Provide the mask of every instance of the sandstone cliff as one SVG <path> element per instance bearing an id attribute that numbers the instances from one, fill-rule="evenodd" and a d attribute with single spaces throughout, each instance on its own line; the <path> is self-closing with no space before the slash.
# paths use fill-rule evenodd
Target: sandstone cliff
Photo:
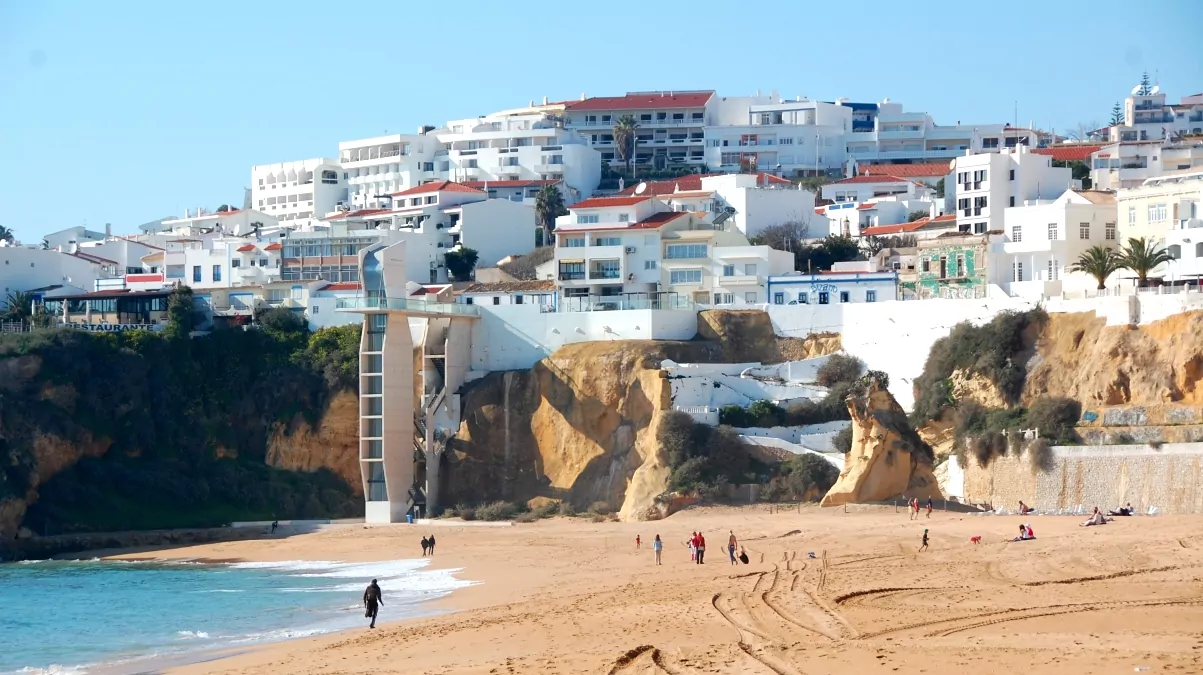
<path id="1" fill-rule="evenodd" d="M 903 495 L 911 497 L 941 499 L 942 495 L 933 472 L 931 451 L 911 427 L 904 412 L 880 379 L 871 374 L 861 380 L 847 399 L 852 421 L 852 446 L 838 480 L 823 498 L 821 506 L 837 506 L 848 503 L 863 503 L 887 500 Z"/>
<path id="2" fill-rule="evenodd" d="M 330 399 L 317 426 L 312 426 L 299 415 L 289 424 L 279 426 L 268 440 L 266 462 L 269 466 L 294 471 L 312 472 L 324 468 L 329 469 L 345 481 L 355 495 L 362 495 L 362 481 L 359 464 L 358 435 L 358 397 L 353 391 L 341 391 Z"/>
<path id="3" fill-rule="evenodd" d="M 1096 318 L 1093 313 L 1051 315 L 1036 344 L 1036 353 L 1030 361 L 1023 397 L 1025 403 L 1041 395 L 1062 396 L 1079 400 L 1085 409 L 1100 405 L 1177 403 L 1203 404 L 1203 310 L 1175 315 L 1141 327 L 1116 326 L 1106 327 L 1104 319 Z"/>

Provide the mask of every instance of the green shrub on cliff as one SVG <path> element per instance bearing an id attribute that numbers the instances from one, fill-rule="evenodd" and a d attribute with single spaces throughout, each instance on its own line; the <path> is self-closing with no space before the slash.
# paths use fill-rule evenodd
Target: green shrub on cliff
<path id="1" fill-rule="evenodd" d="M 26 519 L 35 531 L 65 531 L 210 524 L 223 518 L 344 516 L 361 507 L 345 483 L 331 475 L 274 471 L 265 466 L 268 441 L 277 428 L 297 418 L 318 421 L 329 397 L 338 390 L 356 390 L 359 325 L 323 329 L 311 334 L 291 313 L 260 316 L 259 328 L 220 330 L 189 340 L 193 319 L 189 290 L 174 292 L 169 304 L 170 325 L 163 332 L 92 333 L 59 329 L 0 336 L 0 439 L 0 497 L 24 497 L 32 481 L 34 443 L 51 439 L 77 451 L 95 447 L 108 452 L 60 473 L 39 488 L 39 500 Z"/>
<path id="2" fill-rule="evenodd" d="M 781 464 L 769 482 L 768 488 L 763 494 L 764 501 L 775 501 L 809 499 L 819 499 L 834 485 L 839 476 L 839 471 L 831 462 L 812 454 L 803 454 L 789 459 Z"/>
<path id="3" fill-rule="evenodd" d="M 944 410 L 956 404 L 949 382 L 954 372 L 959 371 L 967 375 L 980 375 L 995 385 L 1008 404 L 1013 405 L 1021 395 L 1026 373 L 1022 357 L 1025 347 L 1025 333 L 1031 328 L 1038 328 L 1047 321 L 1047 315 L 1041 307 L 1024 312 L 1004 311 L 982 326 L 975 326 L 968 322 L 957 324 L 947 336 L 939 339 L 933 344 L 922 374 L 914 380 L 915 398 L 912 420 L 917 424 L 938 419 Z"/>
<path id="4" fill-rule="evenodd" d="M 1052 456 L 1045 446 L 1075 444 L 1080 442 L 1075 426 L 1081 415 L 1081 404 L 1071 399 L 1058 397 L 1039 397 L 1027 408 L 988 409 L 974 401 L 963 401 L 956 408 L 953 449 L 962 463 L 971 455 L 981 467 L 986 467 L 996 458 L 1025 447 L 1039 454 L 1038 461 L 1047 463 Z M 1039 434 L 1039 447 L 1033 442 L 1024 442 L 1022 431 L 1035 428 Z"/>

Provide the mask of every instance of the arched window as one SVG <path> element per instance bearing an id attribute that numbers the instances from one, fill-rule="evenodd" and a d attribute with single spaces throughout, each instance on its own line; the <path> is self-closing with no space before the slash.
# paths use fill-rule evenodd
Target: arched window
<path id="1" fill-rule="evenodd" d="M 1195 256 L 1199 258 L 1203 258 L 1203 242 L 1200 242 L 1195 245 Z"/>
<path id="2" fill-rule="evenodd" d="M 1168 252 L 1171 257 L 1176 260 L 1181 258 L 1181 246 L 1176 244 L 1168 246 Z"/>

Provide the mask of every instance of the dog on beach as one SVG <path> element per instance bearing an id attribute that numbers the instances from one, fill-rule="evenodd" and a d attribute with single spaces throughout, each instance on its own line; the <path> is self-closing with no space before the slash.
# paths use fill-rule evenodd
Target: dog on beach
<path id="1" fill-rule="evenodd" d="M 980 544 L 982 538 L 981 535 L 977 535 L 970 538 L 970 540 L 974 545 Z"/>

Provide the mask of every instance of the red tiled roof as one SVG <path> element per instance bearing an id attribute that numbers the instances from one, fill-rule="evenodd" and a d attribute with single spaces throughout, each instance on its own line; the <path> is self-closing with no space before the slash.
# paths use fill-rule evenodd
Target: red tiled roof
<path id="1" fill-rule="evenodd" d="M 671 179 L 645 182 L 645 191 L 641 194 L 655 196 L 671 194 L 676 191 L 679 185 L 680 191 L 696 191 L 702 189 L 701 178 L 726 175 L 722 173 L 712 173 L 708 174 L 690 174 Z M 758 172 L 757 177 L 757 184 L 789 185 L 793 183 L 789 180 L 764 172 Z M 619 195 L 633 195 L 638 185 L 633 185 L 622 190 Z"/>
<path id="2" fill-rule="evenodd" d="M 916 231 L 937 223 L 948 223 L 956 221 L 956 214 L 948 214 L 931 219 L 926 218 L 911 222 L 871 227 L 860 229 L 860 236 L 880 236 L 911 232 Z"/>
<path id="3" fill-rule="evenodd" d="M 868 210 L 876 208 L 876 203 L 863 203 L 857 206 L 857 210 Z"/>
<path id="4" fill-rule="evenodd" d="M 469 192 L 478 193 L 483 192 L 476 188 L 452 181 L 443 180 L 441 181 L 434 181 L 413 187 L 403 191 L 394 193 L 390 196 L 406 196 L 418 194 L 424 194 L 444 191 L 455 192 Z"/>
<path id="5" fill-rule="evenodd" d="M 1092 154 L 1102 148 L 1103 144 L 1095 144 L 1091 145 L 1077 145 L 1055 146 L 1047 148 L 1041 148 L 1033 149 L 1031 153 L 1049 156 L 1058 161 L 1085 161 L 1089 160 Z"/>
<path id="6" fill-rule="evenodd" d="M 280 243 L 276 242 L 277 243 L 272 243 L 265 246 L 263 250 L 268 251 L 280 250 L 282 247 Z"/>
<path id="7" fill-rule="evenodd" d="M 117 261 L 115 261 L 81 251 L 78 251 L 74 253 L 68 253 L 67 255 L 95 263 L 104 263 L 117 264 Z"/>
<path id="8" fill-rule="evenodd" d="M 389 212 L 391 209 L 360 209 L 348 212 L 340 213 L 322 218 L 322 220 L 336 220 L 348 218 L 369 216 Z"/>
<path id="9" fill-rule="evenodd" d="M 656 229 L 681 216 L 690 215 L 689 211 L 666 211 L 654 214 L 643 220 L 632 224 L 602 225 L 595 227 L 578 227 L 567 230 L 557 230 L 562 233 L 615 230 L 648 229 Z"/>
<path id="10" fill-rule="evenodd" d="M 928 163 L 900 164 L 883 164 L 861 165 L 858 172 L 863 175 L 884 175 L 905 178 L 938 177 L 946 176 L 950 171 L 949 164 L 945 162 L 930 162 Z"/>
<path id="11" fill-rule="evenodd" d="M 237 252 L 246 252 L 253 251 L 256 247 L 252 244 L 246 244 L 241 246 L 236 249 Z"/>
<path id="12" fill-rule="evenodd" d="M 658 92 L 646 94 L 629 94 L 617 97 L 593 97 L 580 101 L 566 103 L 566 108 L 573 111 L 667 109 L 704 107 L 707 101 L 714 96 L 714 91 L 704 92 L 684 93 Z"/>
<path id="13" fill-rule="evenodd" d="M 606 208 L 611 207 L 628 206 L 644 202 L 652 198 L 652 195 L 645 194 L 637 196 L 599 197 L 587 199 L 577 203 L 569 208 L 574 209 Z"/>
<path id="14" fill-rule="evenodd" d="M 529 187 L 540 187 L 548 185 L 553 185 L 563 182 L 560 180 L 496 180 L 494 181 L 465 181 L 460 184 L 477 189 L 482 189 L 486 187 L 512 188 Z"/>
<path id="15" fill-rule="evenodd" d="M 893 183 L 914 182 L 909 179 L 887 174 L 877 174 L 863 175 L 863 174 L 830 183 L 828 185 L 853 184 L 878 183 Z"/>
<path id="16" fill-rule="evenodd" d="M 814 209 L 815 213 L 819 215 L 823 215 L 826 213 L 826 209 L 821 207 L 820 208 L 816 208 Z"/>
<path id="17" fill-rule="evenodd" d="M 323 291 L 346 291 L 359 290 L 362 288 L 360 283 L 356 282 L 337 282 L 335 283 L 330 283 L 318 290 Z"/>

